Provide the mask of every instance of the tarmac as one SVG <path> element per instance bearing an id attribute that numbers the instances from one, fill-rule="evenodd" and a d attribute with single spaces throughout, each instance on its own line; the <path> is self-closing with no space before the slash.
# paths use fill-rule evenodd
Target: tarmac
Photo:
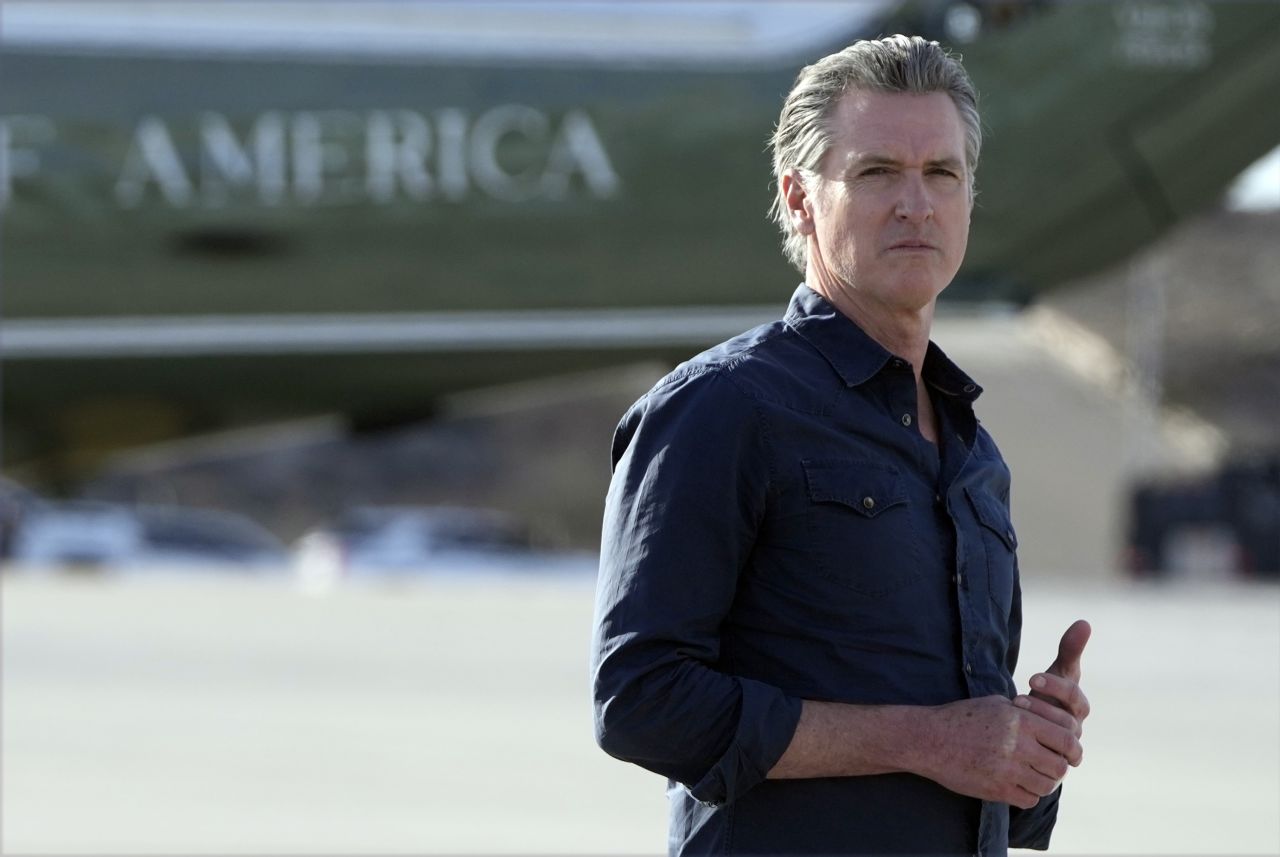
<path id="1" fill-rule="evenodd" d="M 592 741 L 587 656 L 593 585 L 589 577 L 457 580 L 305 591 L 287 580 L 202 577 L 27 577 L 10 574 L 3 579 L 3 851 L 7 854 L 659 854 L 665 851 L 665 781 L 605 756 Z M 1088 618 L 1095 630 L 1084 660 L 1084 684 L 1095 710 L 1085 729 L 1086 762 L 1068 775 L 1052 852 L 1062 854 L 1280 854 L 1280 586 L 1236 583 L 1115 584 L 1094 573 L 1024 581 L 1026 628 L 1018 683 L 1053 659 L 1058 636 L 1074 618 Z"/>

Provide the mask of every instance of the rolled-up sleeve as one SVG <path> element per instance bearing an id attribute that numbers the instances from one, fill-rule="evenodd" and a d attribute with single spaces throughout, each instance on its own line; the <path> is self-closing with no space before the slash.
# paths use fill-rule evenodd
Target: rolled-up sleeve
<path id="1" fill-rule="evenodd" d="M 734 676 L 720 669 L 720 626 L 732 607 L 740 574 L 750 555 L 769 494 L 770 460 L 767 439 L 754 403 L 714 368 L 668 378 L 635 405 L 622 420 L 613 443 L 614 474 L 606 502 L 593 638 L 592 667 L 596 739 L 607 753 L 683 783 L 697 800 L 710 804 L 730 803 L 764 778 L 789 745 L 799 718 L 801 701 L 767 684 Z"/>

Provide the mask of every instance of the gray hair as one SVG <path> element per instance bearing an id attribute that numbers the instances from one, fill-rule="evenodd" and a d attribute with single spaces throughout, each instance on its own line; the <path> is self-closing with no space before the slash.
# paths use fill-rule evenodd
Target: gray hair
<path id="1" fill-rule="evenodd" d="M 815 174 L 831 143 L 827 121 L 836 103 L 851 89 L 918 94 L 944 91 L 953 101 L 966 129 L 965 153 L 970 195 L 974 193 L 973 182 L 981 147 L 981 131 L 976 92 L 957 55 L 953 55 L 936 43 L 917 36 L 893 35 L 880 39 L 857 42 L 802 69 L 784 103 L 777 126 L 771 138 L 776 193 L 770 214 L 783 233 L 783 250 L 788 260 L 803 274 L 807 268 L 807 245 L 805 237 L 794 230 L 781 187 L 781 175 L 792 168 Z"/>

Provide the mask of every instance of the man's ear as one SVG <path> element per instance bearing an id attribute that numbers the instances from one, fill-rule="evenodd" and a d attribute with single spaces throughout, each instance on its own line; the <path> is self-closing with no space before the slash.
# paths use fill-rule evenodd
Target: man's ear
<path id="1" fill-rule="evenodd" d="M 796 233 L 804 235 L 812 234 L 814 230 L 813 203 L 803 178 L 797 169 L 785 170 L 780 179 L 780 188 L 790 222 Z"/>

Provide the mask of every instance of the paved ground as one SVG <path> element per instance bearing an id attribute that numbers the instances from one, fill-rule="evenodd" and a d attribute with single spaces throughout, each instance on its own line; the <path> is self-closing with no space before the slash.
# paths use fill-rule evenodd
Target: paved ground
<path id="1" fill-rule="evenodd" d="M 310 597 L 285 585 L 223 580 L 37 581 L 6 578 L 3 591 L 3 850 L 7 853 L 662 853 L 665 797 L 659 778 L 605 758 L 591 743 L 585 662 L 591 595 L 588 581 L 443 583 L 419 588 L 346 590 Z M 1090 585 L 1067 589 L 1059 576 L 1050 583 L 1026 582 L 1028 633 L 1020 679 L 1049 662 L 1061 629 L 1079 615 L 1093 620 L 1096 635 L 1086 659 L 1087 686 L 1096 709 L 1086 734 L 1087 764 L 1070 775 L 1055 853 L 1280 854 L 1280 587 L 1148 588 Z"/>

